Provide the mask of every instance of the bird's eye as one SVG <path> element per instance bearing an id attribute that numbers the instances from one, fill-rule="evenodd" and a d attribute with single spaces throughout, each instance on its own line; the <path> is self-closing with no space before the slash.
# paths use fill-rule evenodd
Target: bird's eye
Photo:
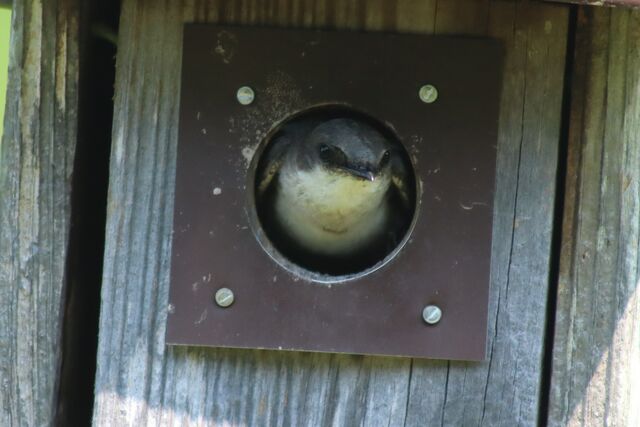
<path id="1" fill-rule="evenodd" d="M 321 144 L 319 147 L 319 155 L 321 160 L 326 163 L 339 166 L 345 163 L 346 157 L 344 153 L 339 148 L 325 144 Z"/>
<path id="2" fill-rule="evenodd" d="M 390 159 L 390 153 L 388 150 L 384 152 L 380 161 L 380 167 L 384 167 L 385 166 L 389 163 Z"/>
<path id="3" fill-rule="evenodd" d="M 326 144 L 321 144 L 319 147 L 319 155 L 322 161 L 326 163 L 331 161 L 331 147 L 330 147 Z"/>

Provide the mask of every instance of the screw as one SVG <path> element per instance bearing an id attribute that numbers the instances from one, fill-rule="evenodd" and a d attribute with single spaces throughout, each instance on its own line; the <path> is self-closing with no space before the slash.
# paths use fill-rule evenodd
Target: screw
<path id="1" fill-rule="evenodd" d="M 441 319 L 442 315 L 442 311 L 438 306 L 434 305 L 427 305 L 423 310 L 422 315 L 423 319 L 426 323 L 430 325 L 434 325 L 438 323 Z"/>
<path id="2" fill-rule="evenodd" d="M 252 88 L 247 86 L 243 86 L 238 89 L 237 94 L 237 98 L 238 102 L 242 105 L 249 105 L 254 102 L 255 97 L 255 93 Z"/>
<path id="3" fill-rule="evenodd" d="M 436 101 L 438 97 L 438 91 L 436 87 L 430 84 L 422 86 L 419 90 L 419 97 L 421 101 L 428 104 L 432 103 Z"/>
<path id="4" fill-rule="evenodd" d="M 234 294 L 230 289 L 226 288 L 221 288 L 216 291 L 215 296 L 215 301 L 217 305 L 223 308 L 228 307 L 233 304 L 234 300 Z"/>

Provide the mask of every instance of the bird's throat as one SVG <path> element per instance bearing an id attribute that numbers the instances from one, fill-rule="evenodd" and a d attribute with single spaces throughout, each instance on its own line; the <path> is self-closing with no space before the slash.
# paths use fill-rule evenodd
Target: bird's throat
<path id="1" fill-rule="evenodd" d="M 355 250 L 368 243 L 379 234 L 385 223 L 387 213 L 386 196 L 391 181 L 388 177 L 382 176 L 374 181 L 368 181 L 344 174 L 331 172 L 321 168 L 317 168 L 307 171 L 282 169 L 279 179 L 278 197 L 276 201 L 276 213 L 284 228 L 302 245 L 313 251 L 335 255 L 343 254 Z"/>

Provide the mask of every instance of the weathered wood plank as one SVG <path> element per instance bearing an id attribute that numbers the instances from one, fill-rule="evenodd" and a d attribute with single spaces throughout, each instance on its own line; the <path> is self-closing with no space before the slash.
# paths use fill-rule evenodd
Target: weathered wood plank
<path id="1" fill-rule="evenodd" d="M 61 335 L 64 273 L 70 218 L 70 181 L 76 144 L 78 69 L 78 4 L 72 0 L 45 1 L 29 0 L 13 4 L 8 90 L 0 168 L 0 425 L 7 426 L 52 424 L 56 409 L 56 390 L 61 359 Z"/>
<path id="2" fill-rule="evenodd" d="M 560 122 L 560 104 L 564 58 L 564 39 L 567 29 L 567 18 L 564 9 L 549 8 L 527 3 L 495 3 L 489 8 L 487 28 L 490 35 L 503 39 L 507 48 L 498 151 L 492 263 L 492 283 L 489 314 L 489 361 L 483 364 L 430 362 L 414 361 L 409 417 L 410 425 L 420 425 L 426 413 L 429 421 L 425 425 L 484 425 L 491 426 L 536 425 L 540 381 L 550 242 Z"/>
<path id="3" fill-rule="evenodd" d="M 550 244 L 568 13 L 566 7 L 534 2 L 447 1 L 355 2 L 348 1 L 206 2 L 171 3 L 159 8 L 151 1 L 124 1 L 120 38 L 104 276 L 94 418 L 95 425 L 216 424 L 251 425 L 535 425 L 538 414 Z M 488 35 L 503 39 L 508 50 L 501 116 L 495 220 L 492 297 L 490 308 L 490 361 L 480 363 L 440 362 L 355 356 L 165 347 L 163 338 L 167 306 L 177 128 L 182 22 L 195 21 L 271 24 L 283 26 L 410 31 Z"/>
<path id="4" fill-rule="evenodd" d="M 546 0 L 551 1 L 566 3 L 571 3 L 583 5 L 596 6 L 628 7 L 635 8 L 640 8 L 640 0 Z"/>
<path id="5" fill-rule="evenodd" d="M 549 426 L 640 426 L 640 292 L 639 288 L 640 184 L 640 12 L 581 8 L 579 14 L 574 72 L 567 182 L 559 286 L 558 293 Z"/>

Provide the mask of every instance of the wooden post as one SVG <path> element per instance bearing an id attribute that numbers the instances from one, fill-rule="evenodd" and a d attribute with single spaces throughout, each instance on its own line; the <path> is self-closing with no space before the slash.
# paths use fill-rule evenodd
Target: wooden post
<path id="1" fill-rule="evenodd" d="M 559 283 L 549 421 L 549 426 L 640 426 L 640 247 L 640 11 L 581 8 L 579 12 L 573 81 L 568 167 L 560 278 Z"/>
<path id="2" fill-rule="evenodd" d="M 0 426 L 26 426 L 49 425 L 55 417 L 61 353 L 61 330 L 64 299 L 64 278 L 70 215 L 70 186 L 77 131 L 78 47 L 78 6 L 74 0 L 43 1 L 27 0 L 13 2 L 13 10 L 7 100 L 0 164 Z"/>
<path id="3" fill-rule="evenodd" d="M 96 426 L 169 424 L 180 425 L 230 424 L 239 425 L 535 425 L 538 419 L 551 241 L 568 17 L 567 6 L 524 1 L 416 0 L 356 2 L 344 0 L 310 1 L 204 1 L 164 2 L 124 0 L 120 30 L 114 125 L 94 417 Z M 178 116 L 182 23 L 191 21 L 274 25 L 296 27 L 406 31 L 483 35 L 503 39 L 507 52 L 500 127 L 490 312 L 489 360 L 482 363 L 426 361 L 374 357 L 166 347 L 163 339 L 166 319 Z"/>

